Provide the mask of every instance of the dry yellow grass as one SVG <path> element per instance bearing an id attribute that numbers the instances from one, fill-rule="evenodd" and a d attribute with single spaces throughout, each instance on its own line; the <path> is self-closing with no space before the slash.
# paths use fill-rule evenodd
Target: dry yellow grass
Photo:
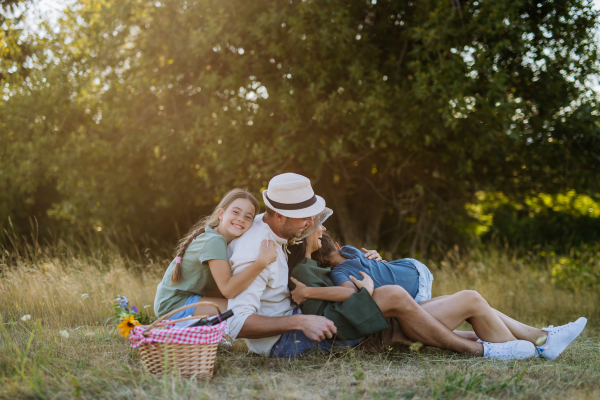
<path id="1" fill-rule="evenodd" d="M 152 304 L 156 286 L 168 261 L 141 256 L 135 261 L 119 255 L 114 248 L 78 248 L 60 243 L 51 247 L 21 247 L 18 252 L 4 251 L 0 259 L 0 311 L 2 322 L 0 329 L 0 398 L 101 398 L 114 399 L 161 398 L 176 399 L 199 398 L 303 398 L 507 398 L 597 398 L 600 394 L 600 345 L 598 339 L 600 293 L 595 287 L 570 292 L 557 289 L 550 281 L 550 262 L 540 257 L 521 258 L 509 251 L 490 250 L 484 251 L 474 250 L 462 255 L 453 251 L 440 263 L 428 263 L 435 277 L 434 295 L 448 294 L 464 289 L 477 289 L 496 308 L 531 325 L 562 324 L 583 315 L 589 318 L 588 326 L 579 340 L 554 362 L 539 360 L 504 362 L 486 360 L 430 348 L 417 353 L 400 349 L 376 355 L 366 354 L 357 349 L 310 355 L 297 360 L 276 360 L 246 354 L 243 345 L 236 343 L 232 351 L 219 351 L 215 376 L 211 382 L 193 382 L 170 377 L 154 377 L 144 373 L 138 353 L 128 348 L 128 341 L 114 333 L 114 322 L 109 319 L 112 312 L 112 301 L 118 293 L 125 295 L 138 307 Z M 21 321 L 23 315 L 31 315 L 31 320 Z M 67 331 L 68 338 L 61 335 L 60 331 Z"/>

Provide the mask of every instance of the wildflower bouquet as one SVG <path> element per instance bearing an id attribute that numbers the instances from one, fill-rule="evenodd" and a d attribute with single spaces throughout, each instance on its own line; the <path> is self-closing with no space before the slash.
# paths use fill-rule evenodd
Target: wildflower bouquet
<path id="1" fill-rule="evenodd" d="M 144 306 L 143 310 L 139 311 L 137 307 L 133 306 L 130 307 L 129 300 L 124 296 L 119 295 L 114 301 L 114 306 L 115 314 L 114 316 L 115 320 L 120 322 L 117 327 L 120 331 L 121 336 L 128 337 L 131 330 L 138 325 L 147 325 L 153 322 L 155 318 L 150 316 L 147 310 L 151 305 Z"/>

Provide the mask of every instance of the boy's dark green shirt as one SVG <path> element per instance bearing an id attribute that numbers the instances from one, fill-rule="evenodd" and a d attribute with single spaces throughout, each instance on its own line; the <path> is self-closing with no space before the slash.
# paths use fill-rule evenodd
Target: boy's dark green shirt
<path id="1" fill-rule="evenodd" d="M 389 326 L 375 302 L 365 288 L 354 294 L 344 302 L 332 302 L 314 299 L 307 300 L 300 306 L 303 314 L 308 314 L 324 316 L 332 321 L 337 329 L 337 339 L 350 340 L 362 338 L 381 331 L 387 329 Z M 331 268 L 321 268 L 317 262 L 311 259 L 305 258 L 291 270 L 291 276 L 310 287 L 330 287 L 335 286 L 330 278 Z M 289 286 L 291 291 L 296 287 L 290 280 Z"/>

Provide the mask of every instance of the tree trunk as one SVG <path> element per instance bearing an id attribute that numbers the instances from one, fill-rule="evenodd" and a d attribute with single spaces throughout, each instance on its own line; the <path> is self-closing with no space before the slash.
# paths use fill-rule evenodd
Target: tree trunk
<path id="1" fill-rule="evenodd" d="M 332 208 L 339 222 L 341 239 L 343 239 L 343 244 L 347 244 L 355 246 L 359 246 L 362 241 L 356 218 L 350 211 L 346 197 L 346 190 L 339 185 L 329 185 L 326 189 L 328 194 L 328 198 L 332 204 Z"/>
<path id="2" fill-rule="evenodd" d="M 366 221 L 366 232 L 364 246 L 370 249 L 378 248 L 379 242 L 381 224 L 386 211 L 384 201 L 378 196 L 374 194 L 372 197 L 372 201 L 365 205 L 367 209 L 362 210 L 368 217 Z"/>

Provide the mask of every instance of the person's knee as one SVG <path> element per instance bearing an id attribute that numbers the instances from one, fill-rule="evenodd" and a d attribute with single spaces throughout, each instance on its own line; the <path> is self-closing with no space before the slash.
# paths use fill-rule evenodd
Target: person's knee
<path id="1" fill-rule="evenodd" d="M 484 307 L 489 307 L 488 303 L 481 294 L 474 290 L 465 290 L 457 293 L 460 297 L 462 302 L 467 305 L 474 309 L 480 309 Z"/>
<path id="2" fill-rule="evenodd" d="M 409 299 L 414 300 L 406 290 L 400 286 L 396 285 L 385 285 L 387 286 L 382 286 L 374 290 L 374 296 L 378 294 L 394 300 L 404 300 Z"/>
<path id="3" fill-rule="evenodd" d="M 374 289 L 373 298 L 383 313 L 389 311 L 404 312 L 419 306 L 405 289 L 396 285 L 388 285 Z"/>

